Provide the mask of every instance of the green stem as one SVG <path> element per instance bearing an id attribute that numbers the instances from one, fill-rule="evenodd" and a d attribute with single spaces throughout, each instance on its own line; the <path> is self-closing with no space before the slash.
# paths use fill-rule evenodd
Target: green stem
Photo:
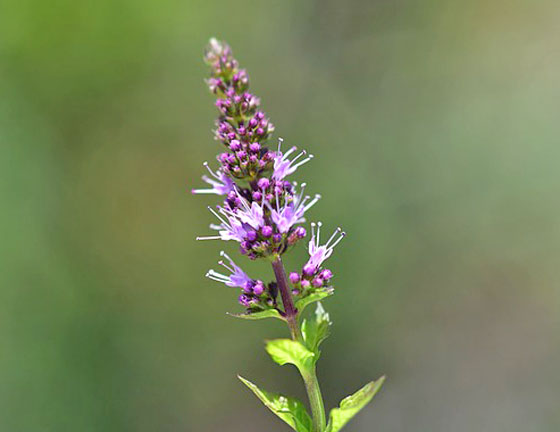
<path id="1" fill-rule="evenodd" d="M 290 291 L 283 264 L 279 255 L 272 261 L 272 266 L 276 277 L 279 290 L 281 295 L 285 313 L 285 318 L 291 333 L 292 339 L 304 344 L 303 337 L 297 319 L 298 312 L 294 305 L 292 295 Z M 323 399 L 316 373 L 316 368 L 314 364 L 309 370 L 300 372 L 304 381 L 309 400 L 312 415 L 313 427 L 312 432 L 323 432 L 326 428 L 326 418 Z"/>
<path id="2" fill-rule="evenodd" d="M 310 404 L 311 408 L 313 423 L 313 432 L 323 432 L 326 428 L 326 418 L 324 405 L 319 383 L 317 378 L 315 365 L 305 373 L 302 373 L 302 377 L 304 381 Z"/>

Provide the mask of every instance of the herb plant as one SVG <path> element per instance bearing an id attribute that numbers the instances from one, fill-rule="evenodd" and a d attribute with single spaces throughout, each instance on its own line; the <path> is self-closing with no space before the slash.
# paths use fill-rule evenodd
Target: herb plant
<path id="1" fill-rule="evenodd" d="M 210 67 L 210 76 L 206 81 L 212 93 L 217 97 L 216 106 L 220 114 L 216 121 L 215 137 L 226 149 L 216 157 L 219 167 L 215 170 L 205 163 L 208 174 L 202 177 L 210 188 L 192 190 L 196 194 L 216 194 L 224 197 L 224 203 L 216 208 L 208 207 L 217 220 L 209 227 L 216 231 L 215 235 L 197 238 L 202 241 L 212 239 L 238 242 L 241 254 L 252 260 L 261 259 L 270 260 L 276 280 L 267 283 L 250 277 L 223 251 L 219 263 L 224 268 L 221 272 L 211 270 L 205 275 L 209 278 L 240 290 L 239 303 L 245 308 L 244 312 L 233 316 L 249 320 L 272 318 L 284 321 L 289 328 L 291 337 L 266 341 L 266 350 L 274 361 L 281 365 L 292 364 L 300 371 L 309 399 L 310 415 L 302 402 L 294 398 L 262 390 L 245 378 L 238 377 L 270 410 L 297 432 L 337 432 L 372 399 L 383 383 L 384 377 L 370 383 L 342 401 L 339 406 L 331 410 L 327 418 L 315 367 L 320 356 L 320 345 L 329 335 L 331 322 L 320 301 L 332 295 L 334 291 L 331 282 L 334 273 L 323 265 L 346 234 L 338 227 L 325 242 L 321 242 L 322 222 L 311 223 L 311 234 L 308 243 L 309 258 L 299 271 L 292 271 L 287 276 L 281 257 L 308 235 L 304 226 L 306 212 L 320 200 L 320 195 L 311 196 L 306 194 L 306 185 L 287 180 L 290 175 L 314 157 L 293 147 L 283 151 L 281 138 L 276 149 L 266 146 L 275 128 L 263 111 L 259 109 L 260 100 L 249 92 L 249 80 L 246 70 L 240 68 L 227 43 L 211 39 L 205 53 L 205 60 Z M 316 302 L 315 311 L 310 317 L 302 319 L 303 310 Z"/>

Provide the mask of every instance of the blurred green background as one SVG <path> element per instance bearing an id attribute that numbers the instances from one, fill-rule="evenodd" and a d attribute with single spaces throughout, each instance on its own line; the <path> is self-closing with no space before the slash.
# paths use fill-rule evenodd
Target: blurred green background
<path id="1" fill-rule="evenodd" d="M 204 272 L 216 262 L 220 248 L 235 252 L 234 244 L 196 243 L 194 237 L 208 232 L 207 204 L 218 199 L 192 196 L 187 191 L 201 185 L 202 161 L 211 160 L 220 148 L 211 136 L 216 110 L 204 83 L 203 47 L 212 35 L 229 41 L 276 127 L 276 135 L 313 152 L 317 158 L 296 174 L 324 197 L 310 214 L 332 228 L 340 224 L 350 233 L 329 262 L 339 291 L 325 303 L 336 325 L 331 338 L 325 343 L 319 373 L 329 408 L 370 379 L 387 374 L 387 384 L 374 403 L 349 425 L 347 431 L 467 432 L 478 431 L 560 431 L 560 176 L 558 171 L 560 91 L 560 3 L 553 1 L 248 1 L 101 0 L 96 2 L 4 0 L 0 3 L 0 237 L 0 430 L 10 432 L 61 431 L 278 431 L 287 430 L 235 379 L 238 372 L 268 389 L 305 396 L 295 369 L 275 366 L 263 351 L 262 339 L 287 335 L 280 322 L 238 322 L 224 313 L 237 310 L 236 292 L 204 278 Z M 240 260 L 253 275 L 273 276 L 267 265 Z M 287 258 L 289 269 L 300 265 L 306 253 L 303 247 Z"/>

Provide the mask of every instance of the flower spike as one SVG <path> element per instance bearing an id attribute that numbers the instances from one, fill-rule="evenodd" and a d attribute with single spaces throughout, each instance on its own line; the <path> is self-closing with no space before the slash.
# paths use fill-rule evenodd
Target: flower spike
<path id="1" fill-rule="evenodd" d="M 271 262 L 276 281 L 266 283 L 252 278 L 222 250 L 218 264 L 224 269 L 219 272 L 211 268 L 206 274 L 208 278 L 240 290 L 238 300 L 246 312 L 235 316 L 247 319 L 279 318 L 288 324 L 292 338 L 267 341 L 267 350 L 278 364 L 292 363 L 298 367 L 305 382 L 311 409 L 311 417 L 299 401 L 259 390 L 255 385 L 243 379 L 250 389 L 294 429 L 312 432 L 339 431 L 349 419 L 373 397 L 383 382 L 383 378 L 365 386 L 330 412 L 328 424 L 315 370 L 316 363 L 320 356 L 319 345 L 328 335 L 330 323 L 329 316 L 319 303 L 313 318 L 299 319 L 306 306 L 332 295 L 334 290 L 331 284 L 334 272 L 322 266 L 346 234 L 339 228 L 321 245 L 321 222 L 311 224 L 311 238 L 308 244 L 309 258 L 299 272 L 289 272 L 288 277 L 281 258 L 308 235 L 304 226 L 308 213 L 321 197 L 306 193 L 306 185 L 287 180 L 297 169 L 311 160 L 313 156 L 294 147 L 282 152 L 283 139 L 279 137 L 277 149 L 270 149 L 267 144 L 275 128 L 260 106 L 260 99 L 249 91 L 249 76 L 234 57 L 231 48 L 225 43 L 212 38 L 203 57 L 210 68 L 210 75 L 206 81 L 209 89 L 216 98 L 217 118 L 215 123 L 214 138 L 224 147 L 217 157 L 219 166 L 214 172 L 205 161 L 206 174 L 202 178 L 209 187 L 191 190 L 195 194 L 213 194 L 223 197 L 223 202 L 215 207 L 207 207 L 217 220 L 209 226 L 216 234 L 197 238 L 197 240 L 212 240 L 235 241 L 239 246 L 240 253 L 251 259 L 266 259 Z"/>

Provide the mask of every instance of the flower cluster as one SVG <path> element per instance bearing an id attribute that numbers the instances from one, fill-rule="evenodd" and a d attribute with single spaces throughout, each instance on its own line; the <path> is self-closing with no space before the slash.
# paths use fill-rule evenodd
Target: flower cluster
<path id="1" fill-rule="evenodd" d="M 322 222 L 311 224 L 312 230 L 312 234 L 308 250 L 310 257 L 300 273 L 296 272 L 290 272 L 289 279 L 293 286 L 292 294 L 297 297 L 299 296 L 304 297 L 313 293 L 320 289 L 328 287 L 333 275 L 332 270 L 322 267 L 323 262 L 330 257 L 335 246 L 343 239 L 346 234 L 339 227 L 335 231 L 324 245 L 320 246 L 320 233 Z"/>
<path id="2" fill-rule="evenodd" d="M 204 189 L 192 189 L 194 194 L 214 194 L 222 196 L 224 200 L 222 204 L 209 209 L 218 220 L 209 227 L 217 232 L 213 235 L 196 238 L 200 240 L 216 239 L 237 242 L 241 253 L 251 259 L 264 258 L 278 258 L 308 234 L 302 225 L 309 209 L 320 199 L 319 195 L 306 195 L 306 183 L 300 184 L 286 179 L 301 166 L 311 160 L 314 156 L 292 147 L 283 153 L 281 138 L 275 151 L 265 146 L 274 128 L 266 116 L 259 108 L 260 100 L 249 92 L 249 80 L 246 71 L 240 68 L 227 44 L 212 39 L 205 54 L 205 59 L 211 69 L 211 75 L 207 82 L 210 89 L 218 98 L 216 103 L 219 113 L 214 136 L 228 149 L 217 157 L 219 167 L 215 171 L 205 162 L 208 175 L 201 177 L 211 187 Z M 290 273 L 293 294 L 303 297 L 327 286 L 333 275 L 330 270 L 322 268 L 322 264 L 331 254 L 334 247 L 345 235 L 338 229 L 324 246 L 319 246 L 320 236 L 320 225 L 312 224 L 312 236 L 309 245 L 310 258 L 300 273 Z M 239 301 L 249 312 L 277 308 L 277 288 L 275 283 L 265 284 L 261 281 L 249 278 L 228 256 L 222 253 L 229 263 L 220 262 L 230 273 L 229 277 L 211 270 L 206 274 L 210 278 L 241 289 Z"/>

